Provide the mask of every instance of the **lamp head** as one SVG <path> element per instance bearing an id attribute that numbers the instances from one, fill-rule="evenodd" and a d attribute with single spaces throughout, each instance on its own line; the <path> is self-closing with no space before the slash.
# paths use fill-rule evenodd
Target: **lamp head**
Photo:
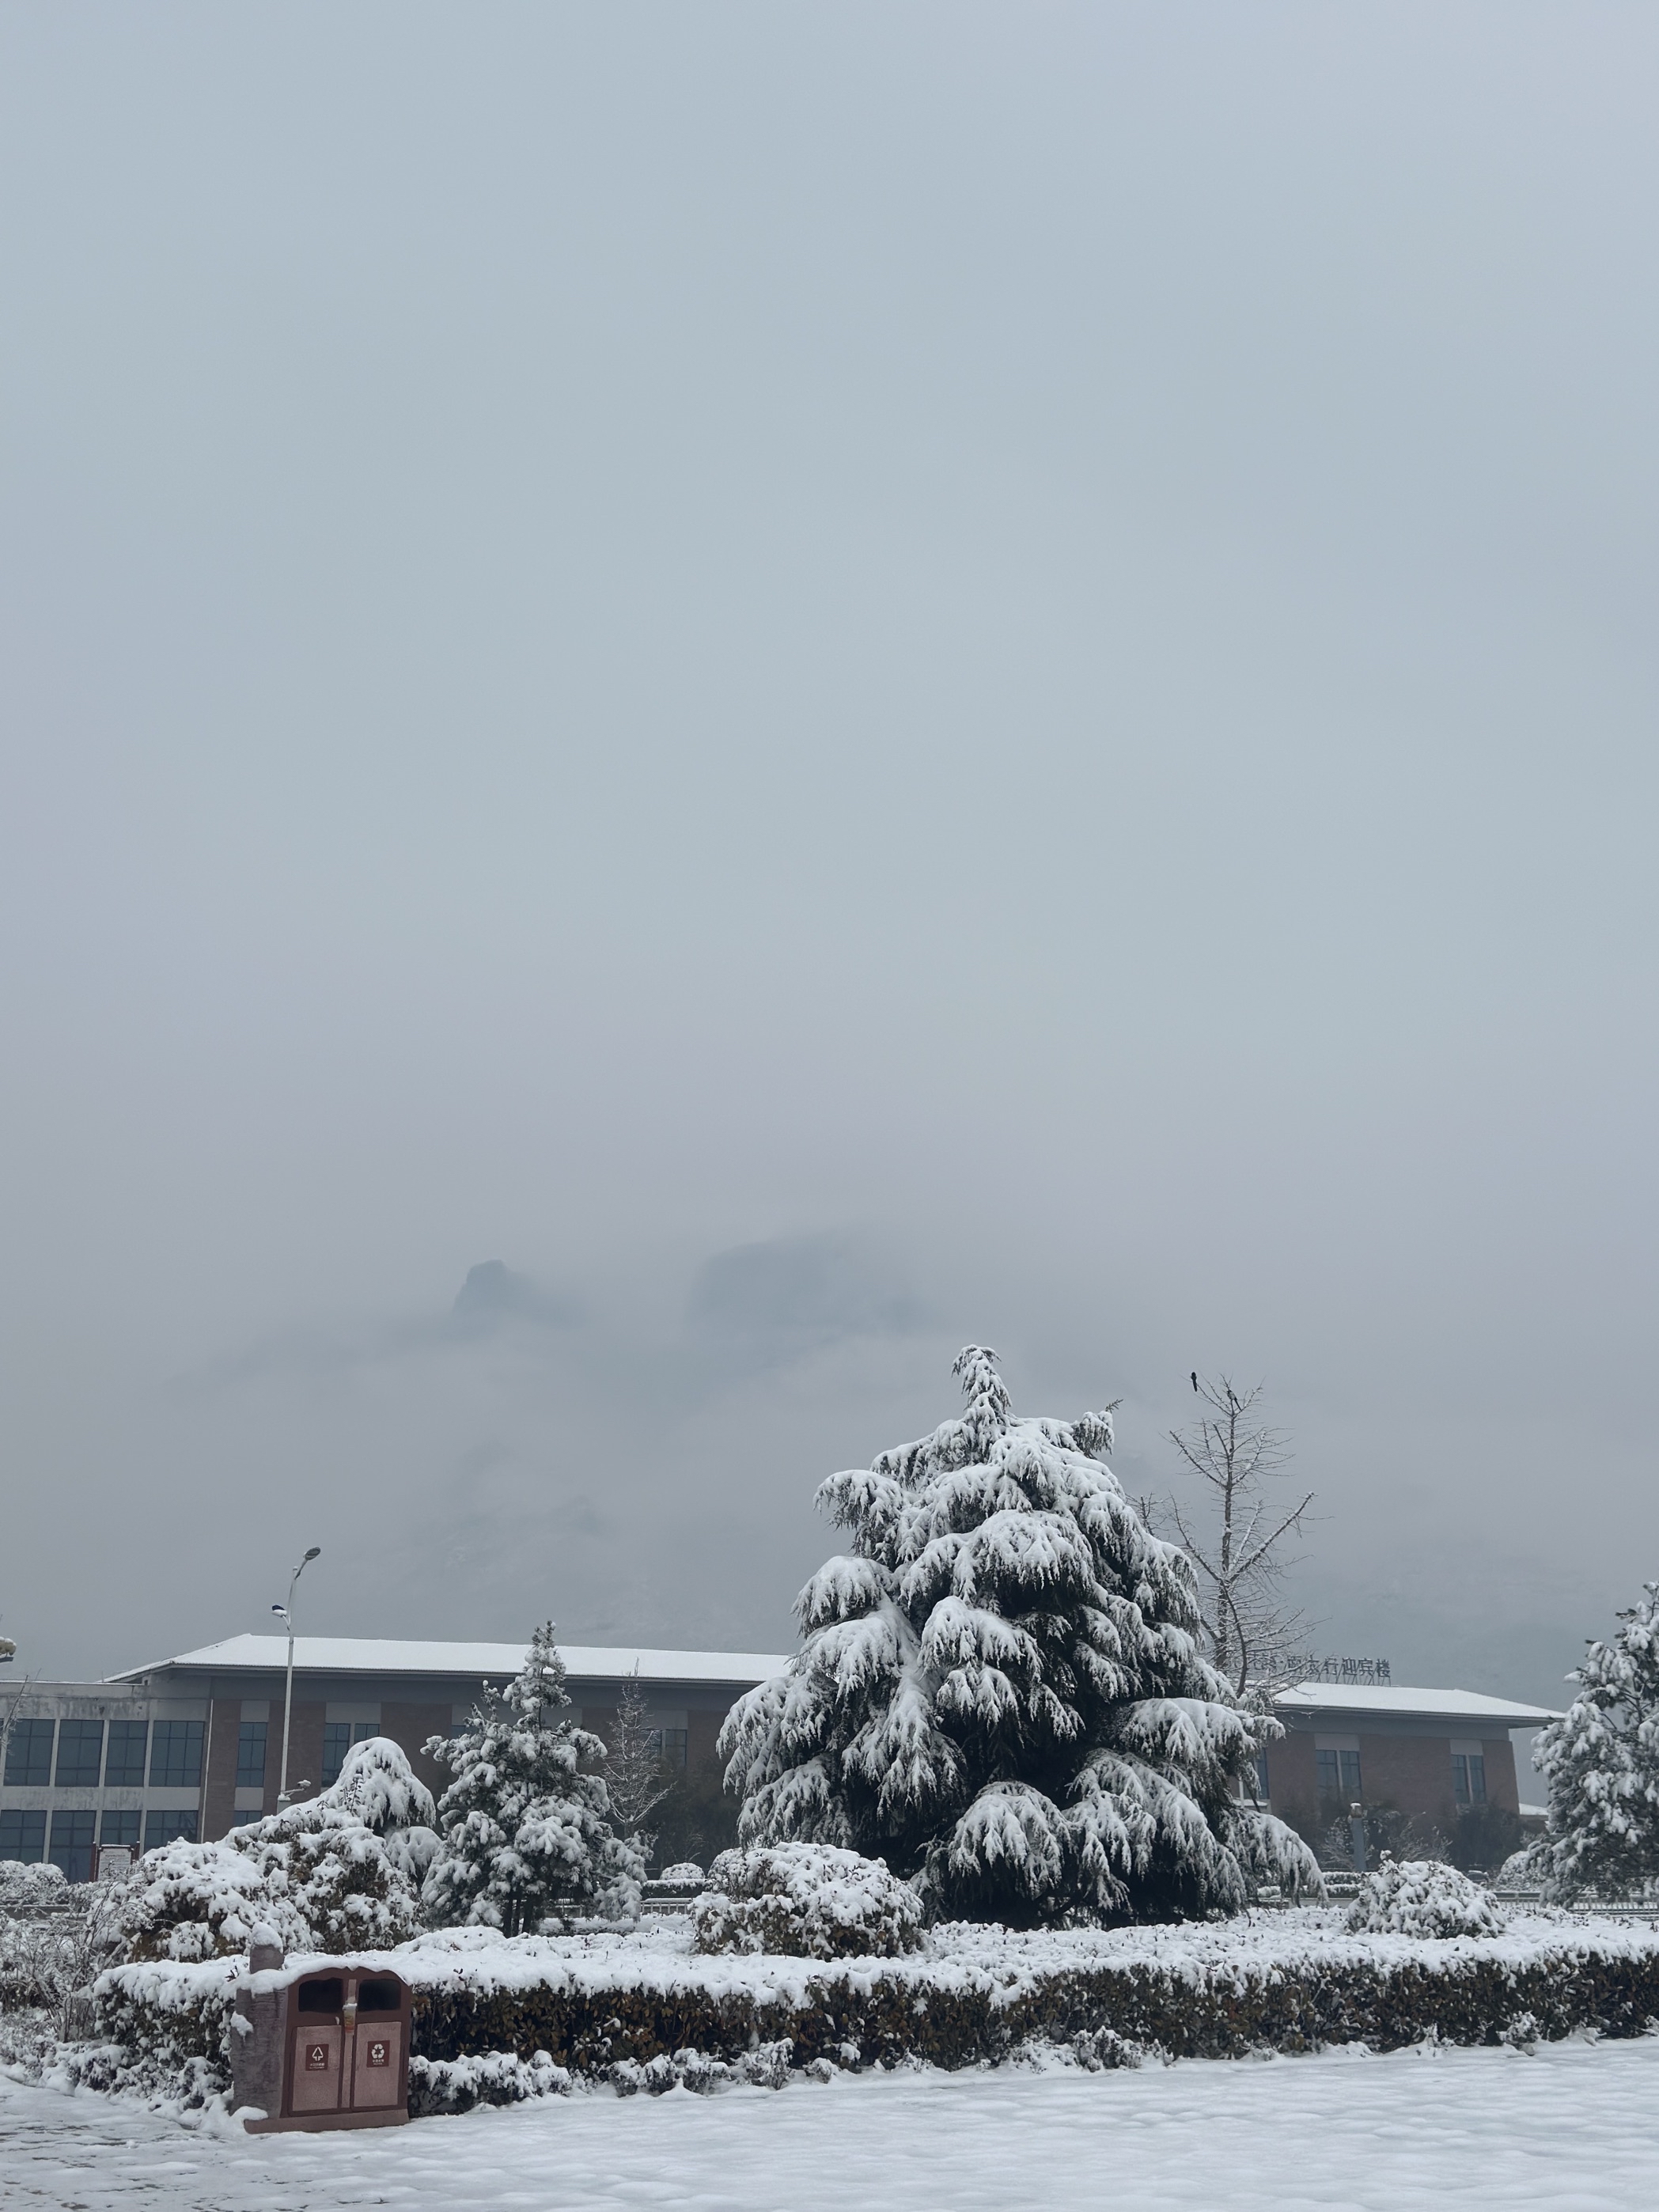
<path id="1" fill-rule="evenodd" d="M 306 1551 L 303 1556 L 302 1564 L 311 1561 L 320 1556 L 320 1547 L 313 1546 Z"/>

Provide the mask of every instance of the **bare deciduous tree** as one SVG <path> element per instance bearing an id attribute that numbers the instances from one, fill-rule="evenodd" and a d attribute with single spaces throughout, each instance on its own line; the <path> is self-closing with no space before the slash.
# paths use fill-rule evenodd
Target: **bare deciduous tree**
<path id="1" fill-rule="evenodd" d="M 646 1702 L 639 1682 L 637 1664 L 625 1680 L 610 1735 L 603 1770 L 614 1823 L 618 1833 L 631 1834 L 647 1850 L 651 1840 L 638 1832 L 649 1813 L 669 1792 L 671 1778 L 664 1767 L 659 1735 L 649 1726 Z"/>
<path id="2" fill-rule="evenodd" d="M 1291 1453 L 1283 1434 L 1251 1420 L 1262 1386 L 1239 1394 L 1226 1376 L 1212 1382 L 1194 1372 L 1193 1388 L 1209 1410 L 1194 1428 L 1170 1432 L 1185 1463 L 1213 1491 L 1216 1523 L 1202 1541 L 1194 1531 L 1194 1516 L 1176 1504 L 1171 1511 L 1179 1538 L 1206 1585 L 1205 1613 L 1212 1662 L 1243 1695 L 1249 1682 L 1272 1673 L 1276 1662 L 1305 1626 L 1302 1614 L 1285 1605 L 1280 1595 L 1282 1576 L 1294 1561 L 1284 1548 L 1285 1540 L 1299 1529 L 1314 1493 L 1307 1493 L 1289 1514 L 1277 1515 L 1263 1486 L 1283 1473 Z"/>

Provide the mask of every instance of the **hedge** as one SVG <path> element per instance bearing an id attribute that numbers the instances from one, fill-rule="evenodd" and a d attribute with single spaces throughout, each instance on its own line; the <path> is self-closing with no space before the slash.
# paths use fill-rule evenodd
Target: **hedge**
<path id="1" fill-rule="evenodd" d="M 610 1949 L 526 1938 L 450 1953 L 426 1941 L 362 1962 L 401 1972 L 414 1984 L 411 2051 L 440 2064 L 498 2052 L 537 2057 L 590 2081 L 691 2052 L 725 2065 L 787 2044 L 793 2069 L 925 2063 L 950 2069 L 1006 2060 L 1033 2045 L 1070 2046 L 1085 2063 L 1113 2063 L 1150 2049 L 1171 2057 L 1225 2057 L 1361 2043 L 1382 2051 L 1431 2039 L 1465 2046 L 1556 2039 L 1583 2030 L 1628 2038 L 1659 2025 L 1659 1935 L 1610 1923 L 1540 1925 L 1524 1936 L 1430 1942 L 1288 1930 L 1277 1942 L 1263 1929 L 1122 1931 L 1139 1942 L 1085 1936 L 1023 1939 L 982 1929 L 935 1930 L 921 1955 L 892 1960 L 709 1959 L 621 1942 Z M 118 1968 L 100 1981 L 97 2027 L 106 2040 L 155 2062 L 205 2061 L 222 2069 L 237 1979 L 234 1961 L 195 1966 Z M 321 1962 L 294 1960 L 272 1979 L 284 1980 Z"/>

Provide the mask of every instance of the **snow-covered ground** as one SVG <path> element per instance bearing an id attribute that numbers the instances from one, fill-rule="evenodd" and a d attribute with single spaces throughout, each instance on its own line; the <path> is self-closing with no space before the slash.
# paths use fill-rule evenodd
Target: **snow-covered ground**
<path id="1" fill-rule="evenodd" d="M 605 2093 L 415 2124 L 394 2132 L 268 2138 L 192 2132 L 133 2106 L 0 2081 L 0 2201 L 15 2212 L 319 2212 L 368 2205 L 439 2207 L 439 2212 L 1010 2212 L 1012 2208 L 1301 2212 L 1301 2207 L 1360 2208 L 1360 2212 L 1437 2212 L 1449 2203 L 1546 2212 L 1620 2212 L 1651 2198 L 1659 2161 L 1659 2036 L 1635 2042 L 1556 2045 L 1528 2055 L 1501 2050 L 1353 2053 L 1239 2063 L 1206 2062 L 1090 2075 L 1068 2070 L 876 2075 L 698 2099 L 684 2092 L 620 2100 Z"/>

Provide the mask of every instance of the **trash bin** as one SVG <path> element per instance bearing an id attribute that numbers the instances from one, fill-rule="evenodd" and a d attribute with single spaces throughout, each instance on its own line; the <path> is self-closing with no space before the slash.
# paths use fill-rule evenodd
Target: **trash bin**
<path id="1" fill-rule="evenodd" d="M 259 1986 L 267 1969 L 281 1964 L 281 1953 L 254 1948 L 250 1984 L 238 1990 L 232 2039 L 233 2110 L 257 2109 L 260 2116 L 244 2122 L 249 2132 L 394 2125 L 406 2122 L 410 1999 L 409 1987 L 395 1972 L 349 1962 L 311 1965 L 289 1982 Z"/>

